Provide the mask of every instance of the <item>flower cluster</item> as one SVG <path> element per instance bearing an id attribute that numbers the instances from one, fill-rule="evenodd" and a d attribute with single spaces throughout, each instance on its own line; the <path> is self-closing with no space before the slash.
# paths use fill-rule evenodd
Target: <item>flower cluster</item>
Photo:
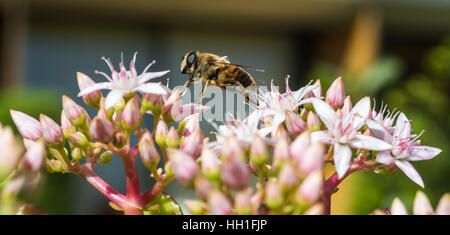
<path id="1" fill-rule="evenodd" d="M 19 111 L 10 112 L 28 150 L 23 165 L 35 171 L 42 165 L 50 172 L 72 173 L 82 177 L 110 200 L 109 206 L 126 214 L 178 214 L 182 212 L 176 201 L 162 190 L 174 179 L 185 186 L 195 189 L 197 199 L 184 202 L 190 213 L 195 214 L 329 214 L 331 197 L 342 180 L 352 172 L 364 170 L 390 174 L 399 169 L 423 188 L 423 181 L 410 162 L 431 159 L 439 153 L 440 149 L 420 145 L 419 135 L 411 134 L 410 122 L 403 113 L 385 115 L 386 106 L 379 112 L 372 108 L 369 97 L 364 97 L 353 105 L 350 97 L 346 96 L 342 78 L 336 79 L 323 97 L 320 80 L 294 91 L 290 90 L 286 76 L 286 91 L 282 94 L 272 82 L 271 91 L 260 90 L 254 110 L 242 120 L 228 114 L 222 124 L 213 123 L 217 130 L 215 139 L 211 140 L 200 128 L 199 118 L 202 111 L 210 108 L 200 104 L 182 104 L 183 91 L 169 88 L 159 83 L 148 81 L 163 76 L 169 71 L 147 72 L 153 61 L 139 76 L 134 66 L 136 58 L 135 53 L 128 70 L 124 67 L 123 57 L 117 72 L 110 60 L 103 58 L 112 72 L 110 76 L 102 72 L 95 72 L 107 78 L 109 82 L 97 83 L 81 72 L 77 74 L 80 91 L 79 95 L 87 105 L 97 109 L 97 114 L 91 118 L 84 108 L 68 97 L 63 95 L 63 107 L 60 124 L 42 114 L 39 121 Z M 127 188 L 126 194 L 119 193 L 93 171 L 96 164 L 108 164 L 114 156 L 120 157 L 124 165 Z M 147 192 L 141 192 L 135 161 L 139 157 L 156 182 Z M 337 172 L 327 179 L 324 174 L 325 164 L 334 164 Z M 143 118 L 154 117 L 153 131 L 142 127 Z M 6 172 L 13 168 L 17 161 L 10 157 L 5 164 L 1 157 Z M 38 162 L 36 156 L 38 150 L 47 155 Z M 137 136 L 137 143 L 132 144 L 131 135 Z M 105 98 L 101 89 L 111 90 Z M 41 149 L 35 150 L 35 145 L 39 145 Z M 14 152 L 7 155 L 18 155 Z"/>

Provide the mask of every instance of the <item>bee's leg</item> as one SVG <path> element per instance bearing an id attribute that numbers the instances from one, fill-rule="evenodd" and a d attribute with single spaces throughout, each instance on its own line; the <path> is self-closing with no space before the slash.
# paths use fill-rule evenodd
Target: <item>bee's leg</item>
<path id="1" fill-rule="evenodd" d="M 206 89 L 209 85 L 210 80 L 206 80 L 205 85 L 202 89 L 201 93 L 199 94 L 200 98 L 200 102 L 197 103 L 203 103 L 202 102 L 202 101 L 206 92 Z M 196 103 L 198 102 L 194 102 Z"/>

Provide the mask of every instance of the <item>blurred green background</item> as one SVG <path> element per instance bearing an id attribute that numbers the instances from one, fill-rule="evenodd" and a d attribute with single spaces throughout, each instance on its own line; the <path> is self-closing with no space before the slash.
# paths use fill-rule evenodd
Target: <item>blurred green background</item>
<path id="1" fill-rule="evenodd" d="M 43 112 L 58 121 L 61 110 L 61 96 L 65 93 L 80 103 L 75 75 L 77 71 L 84 72 L 97 81 L 104 81 L 102 77 L 94 74 L 94 70 L 109 71 L 100 58 L 104 56 L 110 57 L 117 65 L 122 51 L 127 62 L 134 52 L 138 50 L 137 67 L 140 72 L 153 58 L 157 61 L 152 70 L 170 69 L 170 87 L 183 84 L 186 77 L 179 73 L 180 59 L 186 52 L 194 49 L 228 56 L 235 63 L 266 69 L 264 73 L 253 75 L 266 86 L 274 78 L 283 89 L 285 74 L 291 74 L 291 88 L 299 88 L 312 79 L 320 79 L 325 90 L 338 75 L 343 77 L 347 92 L 354 102 L 366 95 L 376 98 L 379 109 L 382 100 L 391 109 L 396 107 L 412 119 L 414 132 L 426 131 L 421 139 L 423 144 L 440 148 L 444 151 L 434 159 L 414 164 L 422 176 L 426 186 L 425 191 L 434 206 L 444 192 L 450 192 L 449 127 L 450 29 L 450 2 L 445 0 L 377 0 L 357 0 L 349 1 L 313 0 L 244 1 L 240 0 L 218 1 L 199 0 L 187 1 L 167 0 L 163 1 L 117 0 L 5 0 L 0 2 L 1 15 L 0 42 L 0 123 L 12 125 L 9 109 L 21 110 L 37 118 Z M 390 207 L 393 198 L 398 196 L 411 211 L 412 201 L 419 187 L 400 172 L 391 177 L 361 171 L 351 176 L 333 197 L 332 214 L 366 214 L 377 208 Z M 48 174 L 43 172 L 42 186 L 35 194 L 26 197 L 44 211 L 59 214 L 81 214 L 114 213 L 107 205 L 107 200 L 81 179 L 72 175 Z M 126 189 L 120 160 L 116 159 L 111 164 L 96 167 L 96 171 L 122 193 Z M 191 191 L 182 189 L 173 182 L 167 189 L 179 202 L 194 195 Z M 149 174 L 139 162 L 139 174 L 144 178 Z M 149 180 L 141 180 L 143 189 L 148 189 L 153 183 Z M 145 121 L 151 129 L 151 118 Z"/>

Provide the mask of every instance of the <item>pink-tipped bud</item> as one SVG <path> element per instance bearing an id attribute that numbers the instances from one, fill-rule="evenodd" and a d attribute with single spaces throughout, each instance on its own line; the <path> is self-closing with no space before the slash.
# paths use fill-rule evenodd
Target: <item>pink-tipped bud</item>
<path id="1" fill-rule="evenodd" d="M 188 136 L 183 142 L 181 146 L 181 150 L 186 153 L 195 158 L 196 158 L 201 155 L 200 154 L 202 150 L 203 141 L 204 137 L 203 133 L 201 130 L 197 130 L 196 132 L 191 135 Z"/>
<path id="2" fill-rule="evenodd" d="M 139 143 L 139 151 L 141 159 L 144 164 L 147 168 L 152 170 L 156 169 L 156 167 L 160 160 L 160 155 L 155 146 L 154 142 L 150 133 L 146 132 L 142 137 Z"/>
<path id="3" fill-rule="evenodd" d="M 117 148 L 121 148 L 126 144 L 127 140 L 127 137 L 121 132 L 119 132 L 115 134 L 113 139 L 112 141 L 113 145 L 117 147 Z"/>
<path id="4" fill-rule="evenodd" d="M 24 174 L 21 174 L 14 178 L 10 181 L 5 184 L 2 189 L 2 196 L 5 197 L 10 197 L 18 194 L 24 185 L 25 183 L 26 178 Z"/>
<path id="5" fill-rule="evenodd" d="M 23 138 L 35 141 L 41 137 L 42 137 L 42 130 L 40 122 L 32 117 L 22 112 L 17 111 L 13 110 L 10 110 L 10 113 L 13 120 L 16 125 L 16 126 Z"/>
<path id="6" fill-rule="evenodd" d="M 112 123 L 106 119 L 101 118 L 97 116 L 93 120 L 90 126 L 89 130 L 91 135 L 94 140 L 100 142 L 104 143 L 108 143 L 112 138 L 114 134 L 114 127 Z"/>
<path id="7" fill-rule="evenodd" d="M 427 196 L 421 191 L 417 191 L 414 201 L 413 206 L 413 211 L 414 215 L 429 215 L 433 214 L 433 209 Z"/>
<path id="8" fill-rule="evenodd" d="M 146 110 L 151 110 L 153 114 L 154 113 L 161 113 L 161 110 L 164 103 L 162 95 L 149 93 L 145 93 L 143 96 L 142 103 L 142 107 Z"/>
<path id="9" fill-rule="evenodd" d="M 312 112 L 309 112 L 308 116 L 307 117 L 307 126 L 309 131 L 311 132 L 320 130 L 320 122 L 318 116 Z"/>
<path id="10" fill-rule="evenodd" d="M 296 114 L 290 111 L 286 111 L 285 113 L 286 121 L 286 125 L 288 133 L 292 135 L 298 135 L 305 129 L 306 125 L 306 123 Z"/>
<path id="11" fill-rule="evenodd" d="M 98 108 L 99 107 L 99 103 L 102 97 L 102 92 L 101 94 L 100 90 L 97 90 L 83 96 L 83 101 L 88 105 L 92 107 Z M 80 91 L 81 91 L 96 84 L 92 79 L 85 74 L 80 72 L 77 72 L 77 80 Z"/>
<path id="12" fill-rule="evenodd" d="M 224 183 L 229 187 L 235 189 L 241 189 L 246 187 L 250 177 L 250 173 L 247 164 L 239 158 L 235 157 L 236 158 L 226 158 L 222 161 L 221 170 L 221 178 Z"/>
<path id="13" fill-rule="evenodd" d="M 179 139 L 178 134 L 175 128 L 173 126 L 171 127 L 170 127 L 166 141 L 166 145 L 171 148 L 175 148 L 177 147 L 179 143 Z"/>
<path id="14" fill-rule="evenodd" d="M 214 187 L 206 178 L 202 177 L 196 177 L 196 179 L 194 181 L 196 194 L 198 198 L 203 200 L 207 199 L 207 198 L 209 194 L 214 188 Z"/>
<path id="15" fill-rule="evenodd" d="M 212 192 L 211 192 L 208 197 L 208 206 L 210 214 L 215 215 L 231 215 L 232 213 L 232 205 L 228 198 L 220 192 L 216 190 Z"/>
<path id="16" fill-rule="evenodd" d="M 278 125 L 277 127 L 272 130 L 271 135 L 271 139 L 276 142 L 278 140 L 282 138 L 287 139 L 285 140 L 289 139 L 289 135 L 287 131 L 286 130 L 283 125 Z"/>
<path id="17" fill-rule="evenodd" d="M 199 113 L 195 113 L 195 114 L 190 115 L 180 122 L 180 127 L 182 128 L 181 132 L 181 136 L 188 136 L 200 129 L 199 124 Z"/>
<path id="18" fill-rule="evenodd" d="M 286 138 L 279 138 L 274 147 L 273 160 L 273 164 L 276 169 L 280 169 L 281 165 L 286 161 L 288 160 L 289 156 L 289 146 L 288 142 Z"/>
<path id="19" fill-rule="evenodd" d="M 207 213 L 207 205 L 203 202 L 195 200 L 186 200 L 184 203 L 189 212 L 193 215 L 203 215 Z"/>
<path id="20" fill-rule="evenodd" d="M 168 133 L 168 127 L 166 123 L 162 120 L 159 120 L 156 127 L 155 140 L 158 145 L 163 148 L 166 144 L 166 140 Z"/>
<path id="21" fill-rule="evenodd" d="M 439 202 L 438 203 L 435 213 L 438 215 L 450 215 L 450 193 L 445 193 L 441 198 Z"/>
<path id="22" fill-rule="evenodd" d="M 68 135 L 76 132 L 76 127 L 72 125 L 72 124 L 67 118 L 64 111 L 62 111 L 61 114 L 61 128 L 63 132 L 64 136 L 64 138 L 68 138 Z"/>
<path id="23" fill-rule="evenodd" d="M 309 203 L 313 203 L 317 201 L 319 198 L 323 183 L 324 179 L 323 180 L 323 175 L 321 170 L 318 170 L 308 175 L 306 179 L 304 180 L 299 188 L 298 193 L 299 198 Z"/>
<path id="24" fill-rule="evenodd" d="M 299 164 L 299 168 L 302 173 L 306 175 L 307 175 L 317 170 L 322 169 L 324 162 L 323 158 L 325 149 L 324 150 L 324 146 L 320 143 L 316 143 L 308 148 L 304 156 L 300 159 Z"/>
<path id="25" fill-rule="evenodd" d="M 390 212 L 391 212 L 392 215 L 408 215 L 407 209 L 406 208 L 399 198 L 395 198 L 392 203 Z"/>
<path id="26" fill-rule="evenodd" d="M 61 145 L 63 142 L 63 133 L 61 127 L 53 120 L 47 116 L 41 113 L 40 117 L 40 121 L 42 129 L 43 136 L 46 143 L 53 146 Z"/>
<path id="27" fill-rule="evenodd" d="M 77 104 L 70 98 L 69 97 L 64 95 L 62 99 L 63 109 L 65 114 L 67 118 L 72 124 L 76 126 L 80 126 L 84 125 L 87 117 L 87 113 L 84 108 Z"/>
<path id="28" fill-rule="evenodd" d="M 170 165 L 176 178 L 181 184 L 186 185 L 190 184 L 198 172 L 199 171 L 198 166 L 193 157 L 178 150 L 169 148 L 166 150 L 167 154 L 170 161 Z"/>
<path id="29" fill-rule="evenodd" d="M 82 148 L 86 147 L 89 143 L 85 135 L 80 132 L 75 133 L 71 134 L 68 137 L 70 142 L 77 147 Z"/>
<path id="30" fill-rule="evenodd" d="M 202 151 L 201 158 L 201 168 L 202 172 L 207 178 L 211 180 L 215 180 L 219 179 L 220 175 L 220 161 L 217 155 L 210 149 L 206 147 L 204 147 Z"/>
<path id="31" fill-rule="evenodd" d="M 251 144 L 250 149 L 250 161 L 254 163 L 256 166 L 261 167 L 269 160 L 269 153 L 263 139 L 258 135 L 255 135 Z"/>
<path id="32" fill-rule="evenodd" d="M 299 177 L 295 167 L 291 164 L 284 164 L 281 169 L 280 171 L 278 181 L 279 179 L 279 184 L 281 185 L 284 190 L 288 190 L 294 188 L 297 184 L 299 181 Z"/>
<path id="33" fill-rule="evenodd" d="M 290 144 L 289 148 L 289 152 L 293 159 L 295 159 L 299 163 L 305 154 L 311 142 L 310 136 L 310 132 L 306 131 L 300 135 Z"/>
<path id="34" fill-rule="evenodd" d="M 305 212 L 304 216 L 305 215 L 324 215 L 325 213 L 325 208 L 323 204 L 324 203 L 317 203 L 313 205 Z"/>
<path id="35" fill-rule="evenodd" d="M 23 157 L 22 161 L 24 165 L 27 169 L 29 169 L 34 172 L 38 171 L 41 167 L 43 163 L 46 156 L 46 149 L 45 145 L 43 141 L 38 141 L 34 142 L 26 139 L 24 139 L 24 144 L 27 149 L 27 151 Z"/>
<path id="36" fill-rule="evenodd" d="M 137 95 L 136 94 L 133 98 L 128 101 L 126 105 L 121 114 L 122 121 L 124 125 L 125 128 L 129 130 L 133 130 L 137 128 L 140 125 L 142 118 L 140 111 L 140 103 L 139 99 Z"/>
<path id="37" fill-rule="evenodd" d="M 252 192 L 251 188 L 247 188 L 246 190 L 243 190 L 236 193 L 235 200 L 235 208 L 236 214 L 243 215 L 248 215 L 252 214 L 252 209 L 251 200 Z"/>
<path id="38" fill-rule="evenodd" d="M 272 209 L 276 209 L 280 208 L 283 204 L 284 198 L 283 199 L 283 194 L 281 189 L 277 182 L 273 180 L 271 180 L 267 182 L 265 190 L 265 202 L 268 207 Z"/>
<path id="39" fill-rule="evenodd" d="M 344 100 L 346 96 L 345 93 L 344 85 L 341 77 L 338 77 L 332 84 L 327 91 L 325 99 L 330 105 L 336 108 L 340 107 L 344 104 Z"/>
<path id="40" fill-rule="evenodd" d="M 22 148 L 15 138 L 12 129 L 9 127 L 3 127 L 0 123 L 0 142 L 2 146 L 2 150 L 0 153 L 0 182 L 2 182 L 3 178 L 6 177 L 16 168 L 21 156 Z"/>
<path id="41" fill-rule="evenodd" d="M 243 159 L 243 152 L 241 147 L 239 144 L 239 143 L 235 137 L 231 136 L 230 136 L 226 138 L 225 139 L 223 143 L 222 154 L 222 155 L 224 159 L 234 159 L 236 158 Z"/>

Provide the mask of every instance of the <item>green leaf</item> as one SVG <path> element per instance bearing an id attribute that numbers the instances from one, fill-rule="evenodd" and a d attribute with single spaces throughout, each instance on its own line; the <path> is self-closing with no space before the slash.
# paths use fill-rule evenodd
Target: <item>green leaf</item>
<path id="1" fill-rule="evenodd" d="M 171 196 L 166 193 L 162 192 L 164 193 L 159 194 L 153 201 L 146 205 L 146 206 L 144 210 L 144 215 L 181 215 L 183 214 L 181 208 L 178 204 Z"/>

